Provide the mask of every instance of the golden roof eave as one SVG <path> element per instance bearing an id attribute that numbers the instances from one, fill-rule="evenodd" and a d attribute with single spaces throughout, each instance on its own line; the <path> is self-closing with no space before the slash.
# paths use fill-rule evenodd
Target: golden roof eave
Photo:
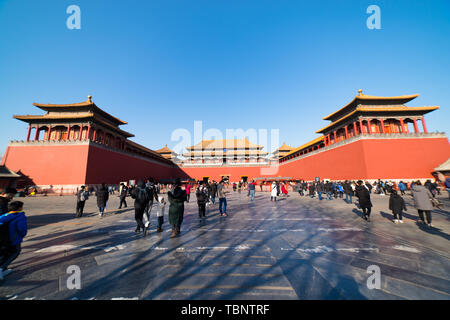
<path id="1" fill-rule="evenodd" d="M 358 107 L 353 111 L 345 116 L 333 122 L 321 129 L 315 132 L 316 133 L 321 133 L 327 129 L 339 123 L 348 118 L 357 112 L 370 112 L 391 111 L 400 112 L 423 111 L 427 111 L 423 114 L 430 112 L 434 110 L 439 109 L 439 106 L 412 107 L 408 107 L 404 106 L 405 107 L 390 107 L 386 108 L 376 107 Z"/>
<path id="2" fill-rule="evenodd" d="M 94 110 L 100 113 L 105 115 L 120 124 L 128 124 L 128 123 L 120 119 L 115 117 L 98 107 L 94 102 L 90 101 L 85 101 L 85 102 L 66 104 L 49 104 L 33 103 L 33 105 L 45 111 L 50 111 L 51 109 L 64 108 L 70 108 L 89 107 L 93 107 Z"/>
<path id="3" fill-rule="evenodd" d="M 303 149 L 307 148 L 323 141 L 324 137 L 322 136 L 319 137 L 314 139 L 297 148 L 296 148 L 286 155 L 282 157 L 284 158 L 296 153 L 297 152 Z"/>
<path id="4" fill-rule="evenodd" d="M 405 103 L 414 99 L 418 97 L 419 95 L 420 94 L 406 95 L 390 97 L 383 97 L 367 95 L 361 94 L 363 95 L 358 95 L 349 103 L 343 107 L 336 111 L 323 118 L 323 120 L 329 120 L 332 116 L 337 114 L 348 107 L 352 105 L 358 100 L 363 100 L 361 101 L 368 100 L 382 100 L 380 101 L 389 100 L 402 100 L 406 101 L 403 103 Z"/>

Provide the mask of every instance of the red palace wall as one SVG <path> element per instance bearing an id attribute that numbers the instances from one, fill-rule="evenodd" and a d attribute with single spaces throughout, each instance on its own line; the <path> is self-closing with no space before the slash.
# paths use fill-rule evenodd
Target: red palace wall
<path id="1" fill-rule="evenodd" d="M 450 145 L 447 138 L 423 138 L 415 139 L 409 138 L 407 139 L 363 139 L 328 150 L 317 153 L 310 156 L 282 164 L 280 168 L 281 175 L 308 180 L 312 180 L 316 177 L 333 180 L 358 179 L 399 179 L 432 178 L 431 172 L 450 157 Z"/>
<path id="2" fill-rule="evenodd" d="M 249 167 L 182 167 L 183 171 L 187 173 L 190 177 L 197 180 L 201 180 L 205 177 L 209 177 L 210 180 L 220 181 L 223 175 L 229 176 L 229 182 L 237 182 L 241 180 L 241 176 L 247 176 L 249 180 L 260 177 L 265 177 L 262 173 L 262 166 L 256 166 L 252 167 L 248 166 Z M 278 174 L 274 174 L 271 176 L 279 176 Z"/>
<path id="3" fill-rule="evenodd" d="M 186 174 L 176 166 L 171 166 L 120 152 L 115 151 L 92 144 L 71 145 L 13 145 L 7 147 L 2 163 L 15 172 L 19 171 L 24 175 L 29 176 L 35 185 L 69 185 L 98 184 L 102 182 L 109 184 L 116 184 L 121 181 L 136 180 L 151 177 L 159 179 L 180 177 L 187 178 Z"/>
<path id="4" fill-rule="evenodd" d="M 176 166 L 172 166 L 164 164 L 160 164 L 156 161 L 146 160 L 123 153 L 116 152 L 96 145 L 91 145 L 89 149 L 89 154 L 86 178 L 86 184 L 97 184 L 103 182 L 110 184 L 116 184 L 121 181 L 145 179 L 151 177 L 156 179 L 181 178 L 187 178 L 186 174 Z"/>
<path id="5" fill-rule="evenodd" d="M 31 178 L 35 185 L 64 185 L 81 184 L 85 183 L 86 170 L 88 155 L 88 145 L 74 145 L 70 146 L 58 145 L 32 145 L 14 146 L 8 146 L 3 158 L 2 163 L 8 168 L 16 172 L 21 171 L 21 173 Z"/>
<path id="6" fill-rule="evenodd" d="M 295 160 L 283 163 L 277 168 L 257 166 L 237 167 L 183 167 L 171 166 L 103 147 L 93 143 L 69 144 L 41 144 L 13 143 L 7 148 L 2 163 L 12 170 L 30 177 L 35 185 L 67 185 L 98 184 L 102 182 L 109 184 L 116 184 L 121 181 L 136 180 L 149 177 L 160 179 L 181 177 L 199 180 L 208 177 L 212 180 L 220 181 L 223 175 L 227 175 L 232 182 L 241 180 L 241 176 L 247 176 L 249 180 L 259 177 L 291 177 L 295 179 L 312 180 L 316 177 L 335 180 L 355 179 L 401 179 L 432 178 L 431 172 L 450 157 L 450 145 L 446 137 L 431 137 L 429 138 L 371 139 L 371 138 L 357 140 Z M 273 171 L 269 174 L 263 171 L 268 169 Z"/>

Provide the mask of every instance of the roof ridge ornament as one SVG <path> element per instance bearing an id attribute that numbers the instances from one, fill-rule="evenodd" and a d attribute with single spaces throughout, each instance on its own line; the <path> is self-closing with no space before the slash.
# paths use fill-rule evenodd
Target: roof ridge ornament
<path id="1" fill-rule="evenodd" d="M 91 103 L 92 103 L 92 97 L 90 94 L 88 97 L 88 102 Z"/>
<path id="2" fill-rule="evenodd" d="M 360 89 L 358 90 L 359 96 L 363 96 L 362 89 Z"/>

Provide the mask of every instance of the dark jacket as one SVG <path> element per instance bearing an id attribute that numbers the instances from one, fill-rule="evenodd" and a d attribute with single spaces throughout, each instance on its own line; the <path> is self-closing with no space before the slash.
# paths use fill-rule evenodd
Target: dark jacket
<path id="1" fill-rule="evenodd" d="M 319 192 L 324 192 L 324 187 L 323 183 L 318 183 L 316 186 L 316 191 Z"/>
<path id="2" fill-rule="evenodd" d="M 328 182 L 325 184 L 325 191 L 327 192 L 331 192 L 333 191 L 333 187 L 332 183 Z"/>
<path id="3" fill-rule="evenodd" d="M 128 191 L 128 187 L 126 186 L 122 186 L 120 197 L 122 199 L 126 198 Z"/>
<path id="4" fill-rule="evenodd" d="M 359 198 L 359 203 L 361 208 L 369 208 L 373 206 L 371 202 L 369 190 L 364 186 L 358 186 L 360 185 L 356 186 L 355 191 L 356 196 Z"/>
<path id="5" fill-rule="evenodd" d="M 172 225 L 176 225 L 180 226 L 183 220 L 184 214 L 184 203 L 187 199 L 187 196 L 185 190 L 183 190 L 178 186 L 172 191 L 168 191 L 168 200 L 170 204 L 169 207 L 169 223 Z"/>
<path id="6" fill-rule="evenodd" d="M 204 204 L 207 202 L 208 198 L 208 189 L 205 187 L 198 187 L 196 191 L 196 194 L 197 202 L 199 205 Z"/>
<path id="7" fill-rule="evenodd" d="M 99 187 L 101 188 L 96 191 L 97 202 L 97 206 L 100 207 L 105 207 L 107 202 L 109 198 L 109 193 L 106 187 Z"/>
<path id="8" fill-rule="evenodd" d="M 147 207 L 148 204 L 151 198 L 150 199 L 151 196 L 149 188 L 147 188 L 143 182 L 139 182 L 137 186 L 133 188 L 131 192 L 131 196 L 134 200 L 135 198 L 134 207 L 137 208 L 143 208 Z"/>
<path id="9" fill-rule="evenodd" d="M 0 196 L 0 215 L 8 212 L 8 203 L 11 201 L 5 197 Z"/>
<path id="10" fill-rule="evenodd" d="M 390 195 L 389 204 L 389 209 L 393 211 L 393 213 L 399 214 L 400 213 L 404 210 L 406 211 L 405 201 L 404 200 L 400 195 L 391 193 L 393 194 Z"/>
<path id="11" fill-rule="evenodd" d="M 89 193 L 84 189 L 80 189 L 77 194 L 77 202 L 82 202 L 81 197 L 81 196 L 84 192 L 85 197 L 85 201 L 84 199 L 85 202 L 89 196 Z"/>

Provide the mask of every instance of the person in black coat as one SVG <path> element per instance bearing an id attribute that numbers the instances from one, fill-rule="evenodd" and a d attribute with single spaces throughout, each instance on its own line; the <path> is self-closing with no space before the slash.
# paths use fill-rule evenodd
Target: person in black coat
<path id="1" fill-rule="evenodd" d="M 138 234 L 142 228 L 145 237 L 148 229 L 144 224 L 143 219 L 144 213 L 149 201 L 150 197 L 149 191 L 148 191 L 143 180 L 140 180 L 135 188 L 134 187 L 131 193 L 131 197 L 135 200 L 134 204 L 135 210 L 135 219 L 137 223 L 137 227 L 135 231 Z"/>
<path id="2" fill-rule="evenodd" d="M 121 183 L 121 185 L 120 200 L 119 209 L 121 209 L 123 204 L 125 208 L 127 208 L 126 197 L 128 193 L 128 187 L 123 183 Z"/>
<path id="3" fill-rule="evenodd" d="M 350 182 L 347 180 L 346 179 L 343 186 L 344 192 L 346 195 L 346 200 L 344 200 L 348 203 L 352 203 L 353 190 L 352 189 Z"/>
<path id="4" fill-rule="evenodd" d="M 396 190 L 392 190 L 389 201 L 389 209 L 392 210 L 394 217 L 394 223 L 403 223 L 402 218 L 402 212 L 403 210 L 407 210 L 404 199 L 399 195 L 398 194 Z"/>
<path id="5" fill-rule="evenodd" d="M 206 204 L 208 200 L 209 195 L 208 188 L 204 186 L 203 181 L 199 181 L 199 186 L 196 191 L 197 205 L 198 203 L 199 213 L 199 218 L 204 218 L 206 215 Z"/>
<path id="6" fill-rule="evenodd" d="M 370 221 L 371 207 L 373 206 L 371 202 L 370 195 L 370 193 L 366 186 L 362 183 L 364 182 L 360 180 L 357 184 L 358 184 L 355 189 L 355 193 L 359 200 L 359 203 L 360 207 L 363 211 L 363 216 L 365 220 Z"/>
<path id="7" fill-rule="evenodd" d="M 109 198 L 109 193 L 107 188 L 106 187 L 105 183 L 102 183 L 101 187 L 96 191 L 97 203 L 98 208 L 100 213 L 99 212 L 100 217 L 102 217 L 105 209 L 106 208 L 106 204 Z"/>

